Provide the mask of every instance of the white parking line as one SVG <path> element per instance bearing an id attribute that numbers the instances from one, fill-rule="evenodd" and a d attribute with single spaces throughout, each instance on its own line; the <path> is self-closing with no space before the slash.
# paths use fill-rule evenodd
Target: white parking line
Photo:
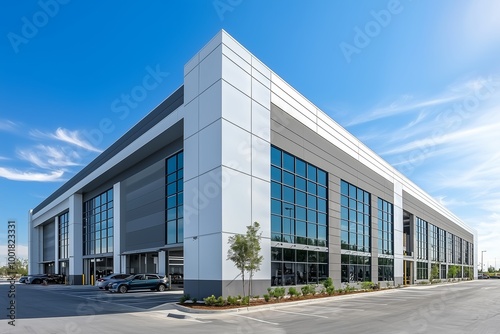
<path id="1" fill-rule="evenodd" d="M 307 316 L 313 317 L 324 318 L 328 319 L 330 317 L 324 316 L 309 314 L 294 312 L 278 310 L 275 310 L 275 309 L 271 311 L 277 312 L 291 314 Z"/>
<path id="2" fill-rule="evenodd" d="M 245 318 L 250 320 L 254 320 L 255 321 L 264 323 L 278 326 L 280 324 L 278 323 L 269 322 L 264 320 L 259 319 L 246 316 L 235 314 L 231 314 L 234 316 Z"/>

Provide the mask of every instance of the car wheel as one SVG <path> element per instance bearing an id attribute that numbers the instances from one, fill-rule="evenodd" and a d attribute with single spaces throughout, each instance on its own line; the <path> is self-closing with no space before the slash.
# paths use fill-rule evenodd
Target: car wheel
<path id="1" fill-rule="evenodd" d="M 128 288 L 124 285 L 123 285 L 119 287 L 119 292 L 122 293 L 126 293 L 128 290 Z"/>
<path id="2" fill-rule="evenodd" d="M 166 290 L 166 286 L 162 284 L 160 284 L 157 289 L 158 291 L 162 292 Z"/>
<path id="3" fill-rule="evenodd" d="M 110 289 L 108 288 L 110 287 L 106 286 L 103 288 L 107 291 Z"/>

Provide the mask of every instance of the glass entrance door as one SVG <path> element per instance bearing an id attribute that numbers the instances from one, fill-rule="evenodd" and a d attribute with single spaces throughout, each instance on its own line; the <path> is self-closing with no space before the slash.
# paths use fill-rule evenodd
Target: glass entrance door
<path id="1" fill-rule="evenodd" d="M 413 281 L 413 262 L 411 261 L 406 261 L 405 259 L 404 264 L 404 285 L 411 285 Z"/>

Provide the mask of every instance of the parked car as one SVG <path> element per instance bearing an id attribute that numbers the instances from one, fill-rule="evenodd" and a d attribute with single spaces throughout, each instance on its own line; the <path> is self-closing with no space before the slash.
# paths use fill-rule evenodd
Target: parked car
<path id="1" fill-rule="evenodd" d="M 134 275 L 126 274 L 113 273 L 113 274 L 108 275 L 101 278 L 97 279 L 95 284 L 99 289 L 103 289 L 107 290 L 109 289 L 108 285 L 111 283 L 122 280 L 130 278 Z"/>
<path id="2" fill-rule="evenodd" d="M 479 273 L 481 274 L 478 274 L 478 279 L 489 279 L 490 277 L 489 275 L 482 273 L 484 274 Z"/>
<path id="3" fill-rule="evenodd" d="M 28 275 L 25 281 L 25 283 L 30 284 L 41 284 L 45 282 L 48 284 L 54 283 L 57 284 L 61 284 L 65 282 L 64 277 L 63 275 L 51 274 L 36 274 L 34 275 Z"/>
<path id="4" fill-rule="evenodd" d="M 26 283 L 27 276 L 21 276 L 18 281 L 20 283 Z"/>
<path id="5" fill-rule="evenodd" d="M 126 279 L 113 282 L 108 284 L 109 290 L 111 292 L 116 292 L 125 293 L 130 290 L 145 289 L 155 290 L 160 291 L 164 291 L 170 288 L 170 284 L 166 278 L 156 274 L 136 274 Z"/>

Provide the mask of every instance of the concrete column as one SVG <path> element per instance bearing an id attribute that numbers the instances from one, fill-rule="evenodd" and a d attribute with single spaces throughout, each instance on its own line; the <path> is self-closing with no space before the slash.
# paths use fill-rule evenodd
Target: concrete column
<path id="1" fill-rule="evenodd" d="M 113 271 L 116 273 L 125 273 L 125 271 L 122 271 L 122 266 L 121 259 L 122 261 L 121 252 L 121 185 L 119 182 L 113 185 L 113 250 Z"/>
<path id="2" fill-rule="evenodd" d="M 184 75 L 184 226 L 185 292 L 198 299 L 212 294 L 225 296 L 242 294 L 238 271 L 230 261 L 226 261 L 228 248 L 228 238 L 234 234 L 246 232 L 246 227 L 256 221 L 260 223 L 263 234 L 262 247 L 263 262 L 260 271 L 254 275 L 254 293 L 263 295 L 270 284 L 270 100 L 271 72 L 230 36 L 222 30 L 184 67 Z"/>
<path id="3" fill-rule="evenodd" d="M 83 227 L 82 223 L 83 215 L 83 198 L 81 194 L 75 194 L 69 197 L 69 222 L 68 226 L 69 234 L 69 247 L 68 251 L 69 255 L 69 276 L 68 280 L 70 285 L 78 285 L 83 284 L 82 278 L 83 270 L 83 246 L 82 242 L 83 238 Z"/>
<path id="4" fill-rule="evenodd" d="M 168 251 L 162 250 L 161 249 L 158 253 L 158 260 L 157 258 L 158 264 L 158 273 L 159 275 L 163 275 L 167 274 L 167 267 L 166 262 Z"/>
<path id="5" fill-rule="evenodd" d="M 394 236 L 393 240 L 394 244 L 394 279 L 395 285 L 402 284 L 404 283 L 404 267 L 403 269 L 404 261 L 403 240 L 404 236 L 403 207 L 403 187 L 401 183 L 394 179 Z"/>
<path id="6" fill-rule="evenodd" d="M 55 233 L 54 232 L 55 237 L 54 248 L 55 246 L 54 255 L 55 253 L 54 262 L 54 272 L 55 274 L 59 274 L 59 219 L 60 221 L 59 216 L 56 216 L 54 221 L 54 225 Z"/>
<path id="7" fill-rule="evenodd" d="M 28 216 L 29 227 L 28 230 L 28 245 L 29 243 L 28 251 L 29 249 L 28 256 L 28 272 L 31 276 L 31 274 L 36 274 L 40 273 L 39 270 L 39 263 L 41 262 L 41 258 L 42 252 L 39 251 L 40 244 L 39 240 L 39 228 L 34 228 L 32 214 L 32 210 L 30 210 Z"/>

